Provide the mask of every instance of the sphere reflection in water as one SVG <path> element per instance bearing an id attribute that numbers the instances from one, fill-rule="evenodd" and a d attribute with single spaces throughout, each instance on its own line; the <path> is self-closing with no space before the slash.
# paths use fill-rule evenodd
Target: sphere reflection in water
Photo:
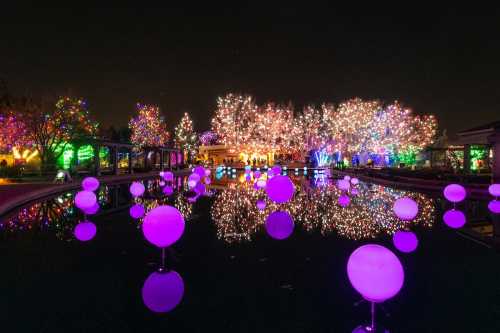
<path id="1" fill-rule="evenodd" d="M 82 188 L 87 191 L 93 191 L 97 190 L 100 184 L 99 183 L 98 179 L 97 179 L 94 177 L 87 177 L 83 179 L 82 184 Z"/>
<path id="2" fill-rule="evenodd" d="M 268 234 L 273 238 L 278 240 L 282 240 L 288 238 L 292 233 L 294 229 L 294 223 L 292 218 L 288 212 L 282 211 L 277 211 L 270 214 L 266 220 L 265 224 L 265 228 Z"/>
<path id="3" fill-rule="evenodd" d="M 165 181 L 160 181 L 159 184 L 160 188 L 161 187 L 165 186 Z"/>
<path id="4" fill-rule="evenodd" d="M 338 180 L 337 185 L 338 188 L 343 191 L 348 191 L 350 187 L 350 182 L 348 180 L 342 179 L 340 180 Z"/>
<path id="5" fill-rule="evenodd" d="M 393 210 L 397 217 L 398 216 L 401 220 L 408 221 L 413 220 L 416 216 L 418 213 L 418 204 L 412 199 L 407 197 L 403 197 L 396 200 L 393 206 Z"/>
<path id="6" fill-rule="evenodd" d="M 76 206 L 82 210 L 89 209 L 93 207 L 96 204 L 97 200 L 96 196 L 93 192 L 84 190 L 85 191 L 80 191 L 76 194 L 75 198 L 75 202 Z"/>
<path id="7" fill-rule="evenodd" d="M 359 190 L 356 188 L 352 188 L 350 192 L 351 194 L 351 195 L 355 196 L 359 194 Z"/>
<path id="8" fill-rule="evenodd" d="M 264 210 L 266 206 L 266 202 L 263 200 L 257 200 L 256 205 L 256 207 L 260 210 Z"/>
<path id="9" fill-rule="evenodd" d="M 95 224 L 87 220 L 86 221 L 78 223 L 75 227 L 74 232 L 75 237 L 80 241 L 88 241 L 92 239 L 93 239 L 96 234 L 96 228 Z"/>
<path id="10" fill-rule="evenodd" d="M 168 171 L 164 172 L 164 174 L 163 179 L 168 182 L 172 182 L 174 179 L 174 175 L 171 171 Z"/>
<path id="11" fill-rule="evenodd" d="M 271 169 L 273 174 L 276 175 L 280 175 L 282 171 L 282 170 L 281 166 L 277 165 L 276 165 L 271 168 L 273 169 Z"/>
<path id="12" fill-rule="evenodd" d="M 145 189 L 144 185 L 140 182 L 136 181 L 134 181 L 130 186 L 129 190 L 133 197 L 138 197 L 142 196 L 145 190 Z"/>
<path id="13" fill-rule="evenodd" d="M 414 232 L 408 231 L 397 231 L 393 236 L 393 243 L 396 249 L 397 249 L 401 252 L 406 253 L 410 253 L 414 251 L 415 251 L 418 246 L 418 239 Z"/>
<path id="14" fill-rule="evenodd" d="M 253 175 L 254 177 L 254 179 L 256 179 L 260 178 L 261 174 L 261 172 L 257 170 L 258 171 L 255 171 Z"/>
<path id="15" fill-rule="evenodd" d="M 291 180 L 287 176 L 277 175 L 270 179 L 267 184 L 266 189 L 267 194 L 271 200 L 277 203 L 284 203 L 289 201 L 292 199 L 294 192 L 294 186 Z"/>
<path id="16" fill-rule="evenodd" d="M 96 202 L 93 206 L 89 208 L 83 209 L 83 212 L 88 215 L 93 215 L 97 213 L 99 209 L 100 208 L 98 203 Z"/>
<path id="17" fill-rule="evenodd" d="M 182 235 L 184 231 L 185 225 L 184 219 L 181 213 L 175 207 L 164 205 L 163 206 L 159 206 L 150 211 L 146 216 L 142 225 L 142 230 L 145 237 L 149 242 L 160 248 L 168 247 L 177 241 Z"/>
<path id="18" fill-rule="evenodd" d="M 129 210 L 130 216 L 135 219 L 138 219 L 143 217 L 145 213 L 145 208 L 140 204 L 136 204 L 132 206 L 131 206 Z"/>
<path id="19" fill-rule="evenodd" d="M 455 203 L 460 202 L 464 200 L 466 196 L 466 191 L 464 187 L 458 184 L 451 184 L 447 186 L 446 186 L 443 192 L 446 199 L 450 201 Z"/>
<path id="20" fill-rule="evenodd" d="M 496 197 L 500 197 L 500 184 L 491 184 L 488 189 L 489 193 L 493 196 Z"/>
<path id="21" fill-rule="evenodd" d="M 404 271 L 400 261 L 394 253 L 388 249 L 382 246 L 374 244 L 367 244 L 356 249 L 349 258 L 347 266 L 348 277 L 353 287 L 368 301 L 378 303 L 393 297 L 399 292 L 403 285 L 404 279 Z"/>
<path id="22" fill-rule="evenodd" d="M 466 222 L 466 218 L 464 213 L 463 212 L 459 210 L 452 209 L 447 211 L 446 211 L 444 215 L 443 216 L 443 220 L 448 227 L 456 229 L 464 226 Z"/>
<path id="23" fill-rule="evenodd" d="M 347 207 L 349 205 L 350 201 L 350 200 L 349 196 L 344 194 L 345 195 L 340 195 L 338 199 L 338 204 L 342 207 Z"/>
<path id="24" fill-rule="evenodd" d="M 171 186 L 168 185 L 163 188 L 163 193 L 167 196 L 168 196 L 172 195 L 174 191 L 172 186 Z"/>
<path id="25" fill-rule="evenodd" d="M 182 278 L 176 271 L 169 271 L 167 272 L 154 272 L 148 276 L 142 288 L 142 298 L 144 303 L 149 310 L 159 313 L 165 313 L 174 309 L 182 300 L 184 293 L 184 283 Z"/>
<path id="26" fill-rule="evenodd" d="M 488 210 L 489 208 L 490 212 L 497 214 L 500 214 L 500 201 L 496 200 L 491 200 L 488 205 Z"/>

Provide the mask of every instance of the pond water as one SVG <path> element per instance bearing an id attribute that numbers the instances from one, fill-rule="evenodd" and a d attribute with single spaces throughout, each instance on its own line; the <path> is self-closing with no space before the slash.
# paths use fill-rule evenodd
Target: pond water
<path id="1" fill-rule="evenodd" d="M 468 231 L 481 230 L 483 235 L 492 236 L 491 216 L 486 209 L 487 202 L 468 201 L 457 206 L 467 214 L 468 222 L 462 230 L 451 229 L 443 223 L 441 215 L 452 206 L 438 195 L 406 191 L 360 182 L 345 208 L 337 204 L 342 193 L 327 175 L 306 175 L 289 172 L 297 190 L 291 202 L 279 205 L 269 201 L 263 190 L 258 190 L 240 174 L 219 174 L 211 180 L 204 194 L 199 196 L 189 190 L 186 177 L 175 177 L 172 195 L 165 195 L 158 179 L 145 180 L 146 190 L 143 198 L 131 199 L 128 184 L 101 186 L 97 192 L 100 208 L 96 215 L 86 216 L 97 228 L 89 241 L 78 241 L 73 231 L 85 218 L 73 204 L 75 192 L 64 193 L 32 203 L 0 218 L 0 250 L 2 254 L 0 317 L 5 331 L 18 332 L 251 332 L 352 332 L 357 325 L 369 323 L 369 306 L 351 286 L 346 271 L 348 257 L 360 245 L 371 243 L 383 245 L 395 253 L 403 265 L 405 273 L 404 285 L 398 295 L 377 307 L 377 322 L 391 332 L 500 332 L 500 257 L 497 251 Z M 155 275 L 162 263 L 161 251 L 145 241 L 141 228 L 142 219 L 131 218 L 129 208 L 134 204 L 143 206 L 146 212 L 159 205 L 166 204 L 176 206 L 186 219 L 185 233 L 178 242 L 166 251 L 164 260 L 171 290 L 155 289 Z M 394 200 L 405 196 L 413 198 L 421 208 L 415 220 L 409 223 L 399 220 L 392 211 Z M 393 246 L 392 235 L 399 230 L 412 230 L 418 238 L 418 247 L 413 253 L 402 253 Z M 284 234 L 266 228 L 266 219 L 275 211 L 286 212 L 294 222 Z M 170 300 L 167 313 L 155 313 L 155 296 L 167 293 Z"/>

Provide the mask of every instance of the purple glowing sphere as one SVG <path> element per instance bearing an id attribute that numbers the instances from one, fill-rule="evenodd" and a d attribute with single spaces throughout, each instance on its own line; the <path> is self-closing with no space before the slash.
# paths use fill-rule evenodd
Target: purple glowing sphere
<path id="1" fill-rule="evenodd" d="M 451 184 L 447 186 L 446 186 L 443 192 L 446 199 L 450 201 L 455 203 L 460 202 L 464 200 L 466 196 L 466 191 L 464 187 L 458 184 Z"/>
<path id="2" fill-rule="evenodd" d="M 197 183 L 197 182 L 191 179 L 192 180 L 188 180 L 188 185 L 189 189 L 194 189 L 196 187 Z"/>
<path id="3" fill-rule="evenodd" d="M 206 189 L 205 185 L 202 183 L 200 182 L 195 186 L 194 191 L 199 195 L 203 195 L 205 193 Z"/>
<path id="4" fill-rule="evenodd" d="M 340 180 L 338 180 L 337 185 L 338 188 L 343 191 L 348 191 L 350 187 L 350 182 L 348 180 L 342 179 Z"/>
<path id="5" fill-rule="evenodd" d="M 256 183 L 257 188 L 261 189 L 266 188 L 267 183 L 266 180 L 262 179 L 259 179 Z"/>
<path id="6" fill-rule="evenodd" d="M 193 173 L 188 177 L 188 181 L 190 181 L 199 182 L 201 178 L 199 174 L 197 173 Z"/>
<path id="7" fill-rule="evenodd" d="M 159 175 L 162 179 L 163 177 L 164 179 L 165 173 L 164 171 L 160 171 L 159 174 Z"/>
<path id="8" fill-rule="evenodd" d="M 167 196 L 169 196 L 173 194 L 174 190 L 172 186 L 165 186 L 163 189 L 163 193 Z"/>
<path id="9" fill-rule="evenodd" d="M 261 172 L 257 170 L 257 171 L 254 172 L 253 175 L 255 179 L 256 179 L 260 178 L 261 174 Z"/>
<path id="10" fill-rule="evenodd" d="M 165 186 L 165 181 L 160 181 L 159 184 L 160 188 L 161 187 Z"/>
<path id="11" fill-rule="evenodd" d="M 199 179 L 198 180 L 205 176 L 205 168 L 202 166 L 198 166 L 194 168 L 194 173 L 198 175 L 199 177 Z"/>
<path id="12" fill-rule="evenodd" d="M 205 177 L 209 177 L 211 174 L 211 170 L 207 168 L 208 169 L 205 169 L 204 175 Z"/>
<path id="13" fill-rule="evenodd" d="M 129 210 L 129 213 L 132 218 L 137 219 L 141 218 L 144 216 L 145 212 L 145 208 L 140 204 L 136 204 L 132 206 L 131 206 Z"/>
<path id="14" fill-rule="evenodd" d="M 78 223 L 75 227 L 74 232 L 74 237 L 80 241 L 88 241 L 92 239 L 93 239 L 96 234 L 96 228 L 95 224 L 87 220 L 86 221 Z"/>
<path id="15" fill-rule="evenodd" d="M 165 172 L 164 173 L 163 179 L 166 181 L 171 182 L 174 180 L 174 175 L 171 171 L 167 171 Z"/>
<path id="16" fill-rule="evenodd" d="M 496 200 L 491 200 L 488 205 L 488 207 L 489 211 L 495 214 L 500 214 L 500 201 Z"/>
<path id="17" fill-rule="evenodd" d="M 500 197 L 500 184 L 491 184 L 488 189 L 489 193 L 493 196 L 496 197 Z"/>
<path id="18" fill-rule="evenodd" d="M 184 283 L 182 278 L 176 271 L 169 271 L 167 272 L 154 272 L 148 276 L 142 288 L 142 298 L 145 305 L 151 311 L 158 313 L 165 313 L 174 309 L 182 300 L 184 292 Z"/>
<path id="19" fill-rule="evenodd" d="M 446 211 L 443 216 L 443 220 L 448 227 L 456 229 L 463 227 L 464 226 L 466 222 L 466 218 L 465 214 L 461 211 L 459 210 L 451 209 L 447 211 Z"/>
<path id="20" fill-rule="evenodd" d="M 78 192 L 75 197 L 75 205 L 82 210 L 90 209 L 91 208 L 97 203 L 97 199 L 95 194 L 91 191 L 89 191 L 83 190 Z"/>
<path id="21" fill-rule="evenodd" d="M 410 253 L 414 251 L 415 251 L 418 246 L 418 239 L 415 233 L 414 233 L 410 231 L 398 231 L 394 233 L 393 238 L 393 243 L 396 249 L 397 249 L 401 252 L 406 253 Z"/>
<path id="22" fill-rule="evenodd" d="M 211 184 L 211 178 L 208 176 L 204 178 L 204 183 L 207 185 Z"/>
<path id="23" fill-rule="evenodd" d="M 294 186 L 292 182 L 288 176 L 277 175 L 268 181 L 266 188 L 266 192 L 269 198 L 273 201 L 277 203 L 283 203 L 287 202 L 292 199 L 294 192 Z"/>
<path id="24" fill-rule="evenodd" d="M 412 199 L 407 197 L 403 197 L 396 200 L 393 206 L 393 210 L 397 217 L 398 217 L 402 220 L 406 221 L 410 221 L 412 220 L 417 216 L 418 212 L 418 204 Z"/>
<path id="25" fill-rule="evenodd" d="M 257 200 L 256 205 L 256 207 L 260 210 L 264 210 L 266 206 L 266 202 L 265 201 L 260 199 L 261 200 Z"/>
<path id="26" fill-rule="evenodd" d="M 136 181 L 134 181 L 130 186 L 129 190 L 133 197 L 138 197 L 142 196 L 145 190 L 145 189 L 144 185 L 140 182 Z"/>
<path id="27" fill-rule="evenodd" d="M 351 255 L 348 260 L 347 269 L 348 277 L 353 287 L 368 301 L 379 303 L 393 297 L 399 292 L 403 285 L 404 279 L 404 271 L 400 261 L 394 253 L 388 249 L 382 246 L 374 244 L 369 244 L 357 248 Z"/>
<path id="28" fill-rule="evenodd" d="M 282 211 L 275 211 L 268 216 L 265 223 L 265 228 L 268 234 L 273 238 L 278 240 L 282 240 L 288 238 L 292 233 L 294 229 L 294 223 L 292 218 L 288 212 Z"/>
<path id="29" fill-rule="evenodd" d="M 351 177 L 349 175 L 345 175 L 343 178 L 344 180 L 349 181 L 351 180 Z"/>
<path id="30" fill-rule="evenodd" d="M 352 194 L 350 195 L 357 196 L 359 194 L 359 190 L 356 188 L 352 188 L 350 192 Z"/>
<path id="31" fill-rule="evenodd" d="M 282 170 L 281 166 L 277 165 L 276 165 L 271 168 L 273 169 L 271 169 L 274 175 L 278 175 L 281 174 Z"/>
<path id="32" fill-rule="evenodd" d="M 83 209 L 83 212 L 88 215 L 93 215 L 97 213 L 100 207 L 98 203 L 96 202 L 93 206 L 89 208 Z"/>
<path id="33" fill-rule="evenodd" d="M 94 191 L 98 189 L 100 184 L 98 179 L 94 177 L 85 177 L 82 182 L 82 186 L 83 190 L 90 191 Z"/>
<path id="34" fill-rule="evenodd" d="M 357 185 L 359 182 L 360 181 L 356 178 L 351 178 L 350 182 L 351 182 L 352 185 Z"/>
<path id="35" fill-rule="evenodd" d="M 146 216 L 142 225 L 142 230 L 145 237 L 149 242 L 160 248 L 168 247 L 177 241 L 182 235 L 184 231 L 185 225 L 184 219 L 181 213 L 175 207 L 164 205 L 163 206 L 159 206 L 150 211 Z"/>
<path id="36" fill-rule="evenodd" d="M 350 200 L 349 196 L 344 194 L 344 195 L 339 196 L 338 200 L 338 204 L 342 207 L 345 207 L 349 205 L 350 201 Z"/>

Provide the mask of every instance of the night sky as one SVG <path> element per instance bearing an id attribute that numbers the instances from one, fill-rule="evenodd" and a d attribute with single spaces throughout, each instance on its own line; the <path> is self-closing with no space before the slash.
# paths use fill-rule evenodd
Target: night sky
<path id="1" fill-rule="evenodd" d="M 72 9 L 65 8 L 31 7 L 4 8 L 0 22 L 0 79 L 5 80 L 11 93 L 52 96 L 69 93 L 87 99 L 94 115 L 104 125 L 124 126 L 133 113 L 136 101 L 159 104 L 171 129 L 185 111 L 192 113 L 197 131 L 208 129 L 217 96 L 230 92 L 248 93 L 254 95 L 260 104 L 268 101 L 293 102 L 297 109 L 308 103 L 337 102 L 354 97 L 379 98 L 387 102 L 397 99 L 418 113 L 435 113 L 442 129 L 447 127 L 448 133 L 500 119 L 500 12 L 495 8 L 482 7 L 476 10 L 469 4 L 463 8 L 446 8 L 403 5 L 399 8 L 363 8 L 362 1 L 352 8 L 331 8 L 306 2 L 307 6 L 297 7 L 291 2 L 278 5 L 253 3 L 233 8 L 220 6 L 181 8 L 90 8 L 84 3 Z"/>

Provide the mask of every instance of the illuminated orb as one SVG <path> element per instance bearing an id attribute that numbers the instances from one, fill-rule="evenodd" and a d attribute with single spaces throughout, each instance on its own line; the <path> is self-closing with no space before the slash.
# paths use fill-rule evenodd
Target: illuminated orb
<path id="1" fill-rule="evenodd" d="M 401 220 L 408 221 L 413 220 L 416 216 L 418 213 L 418 204 L 412 199 L 407 197 L 403 197 L 396 200 L 393 206 L 393 210 L 397 217 L 398 216 Z"/>
<path id="2" fill-rule="evenodd" d="M 337 185 L 338 188 L 343 191 L 348 191 L 350 187 L 350 182 L 344 179 L 340 179 L 342 180 L 338 180 Z"/>
<path id="3" fill-rule="evenodd" d="M 351 182 L 352 185 L 357 185 L 359 182 L 360 181 L 356 178 L 351 178 L 350 182 Z"/>
<path id="4" fill-rule="evenodd" d="M 165 186 L 163 189 L 163 193 L 167 196 L 169 196 L 173 194 L 174 190 L 172 186 Z"/>
<path id="5" fill-rule="evenodd" d="M 144 194 L 145 189 L 144 185 L 140 182 L 136 181 L 134 181 L 130 186 L 129 190 L 133 197 L 138 197 Z"/>
<path id="6" fill-rule="evenodd" d="M 269 169 L 267 172 L 267 176 L 268 178 L 272 178 L 274 176 L 274 172 L 273 171 Z"/>
<path id="7" fill-rule="evenodd" d="M 490 212 L 497 214 L 500 214 L 500 201 L 496 200 L 491 200 L 488 205 L 488 210 L 489 208 Z"/>
<path id="8" fill-rule="evenodd" d="M 205 168 L 205 174 L 204 172 L 205 177 L 209 177 L 211 173 L 211 170 L 207 168 L 206 170 Z"/>
<path id="9" fill-rule="evenodd" d="M 80 241 L 88 241 L 92 239 L 93 239 L 96 234 L 96 228 L 95 224 L 87 220 L 86 221 L 78 223 L 75 227 L 74 232 L 74 237 Z"/>
<path id="10" fill-rule="evenodd" d="M 163 177 L 164 179 L 165 173 L 164 171 L 160 171 L 159 174 L 159 175 L 162 179 Z"/>
<path id="11" fill-rule="evenodd" d="M 81 184 L 82 184 L 82 188 L 87 191 L 94 191 L 98 189 L 100 184 L 98 179 L 94 177 L 87 177 L 85 178 L 84 178 Z"/>
<path id="12" fill-rule="evenodd" d="M 256 205 L 256 207 L 260 210 L 264 210 L 266 206 L 266 202 L 263 200 L 257 200 Z"/>
<path id="13" fill-rule="evenodd" d="M 184 219 L 181 213 L 175 207 L 164 205 L 155 208 L 146 214 L 142 227 L 143 234 L 148 241 L 158 247 L 162 248 L 170 246 L 178 240 L 182 235 L 184 231 L 185 225 Z"/>
<path id="14" fill-rule="evenodd" d="M 260 179 L 256 182 L 256 186 L 260 189 L 261 189 L 265 188 L 267 183 L 266 180 L 262 179 Z"/>
<path id="15" fill-rule="evenodd" d="M 167 171 L 163 173 L 165 174 L 164 175 L 163 177 L 165 181 L 169 181 L 170 182 L 174 180 L 174 176 L 173 172 Z"/>
<path id="16" fill-rule="evenodd" d="M 89 208 L 83 209 L 83 212 L 88 215 L 93 215 L 97 213 L 100 207 L 97 201 L 93 206 Z"/>
<path id="17" fill-rule="evenodd" d="M 253 174 L 254 178 L 256 179 L 260 178 L 261 174 L 261 172 L 259 171 L 255 171 Z"/>
<path id="18" fill-rule="evenodd" d="M 359 194 L 359 192 L 357 188 L 352 188 L 350 192 L 351 194 L 351 195 L 355 196 Z"/>
<path id="19" fill-rule="evenodd" d="M 273 201 L 277 203 L 283 203 L 287 202 L 292 199 L 294 192 L 294 186 L 291 180 L 287 176 L 277 175 L 268 181 L 266 188 L 266 192 L 269 198 Z"/>
<path id="20" fill-rule="evenodd" d="M 265 228 L 267 233 L 273 238 L 278 240 L 282 240 L 288 238 L 292 233 L 294 229 L 294 223 L 292 218 L 288 212 L 282 211 L 275 211 L 268 216 L 265 223 Z"/>
<path id="21" fill-rule="evenodd" d="M 195 186 L 194 191 L 199 195 L 203 195 L 205 193 L 206 189 L 205 185 L 202 183 L 200 182 Z"/>
<path id="22" fill-rule="evenodd" d="M 161 187 L 165 186 L 165 182 L 164 181 L 160 181 L 159 184 L 160 188 Z"/>
<path id="23" fill-rule="evenodd" d="M 188 181 L 192 181 L 196 182 L 196 183 L 200 181 L 201 177 L 197 173 L 193 173 L 188 177 Z"/>
<path id="24" fill-rule="evenodd" d="M 277 165 L 276 165 L 271 168 L 273 169 L 271 169 L 274 175 L 278 175 L 281 174 L 282 170 L 281 166 Z"/>
<path id="25" fill-rule="evenodd" d="M 350 201 L 350 199 L 348 195 L 340 195 L 338 199 L 338 203 L 341 207 L 345 207 L 349 205 Z"/>
<path id="26" fill-rule="evenodd" d="M 447 186 L 446 186 L 443 192 L 446 199 L 452 202 L 456 203 L 464 200 L 466 196 L 466 191 L 464 187 L 458 184 L 451 184 Z"/>
<path id="27" fill-rule="evenodd" d="M 353 287 L 367 300 L 371 302 L 382 302 L 393 297 L 399 292 L 403 285 L 404 279 L 404 271 L 400 261 L 394 253 L 388 249 L 382 246 L 374 244 L 368 244 L 358 248 L 350 255 L 347 266 L 348 277 Z"/>
<path id="28" fill-rule="evenodd" d="M 198 175 L 199 177 L 199 179 L 198 180 L 205 176 L 205 168 L 202 166 L 198 166 L 194 168 L 194 173 Z"/>
<path id="29" fill-rule="evenodd" d="M 82 210 L 89 209 L 93 207 L 97 202 L 97 199 L 95 194 L 91 191 L 89 191 L 83 190 L 78 192 L 75 197 L 75 205 Z"/>
<path id="30" fill-rule="evenodd" d="M 211 178 L 208 176 L 204 178 L 204 181 L 206 185 L 212 184 L 211 183 Z"/>
<path id="31" fill-rule="evenodd" d="M 500 197 L 500 184 L 491 184 L 488 189 L 489 193 L 493 196 L 496 197 Z"/>
<path id="32" fill-rule="evenodd" d="M 145 208 L 140 204 L 136 204 L 132 206 L 131 206 L 129 210 L 129 213 L 132 218 L 137 219 L 141 218 L 144 216 L 145 212 Z"/>
<path id="33" fill-rule="evenodd" d="M 145 305 L 151 311 L 158 313 L 165 313 L 174 309 L 182 300 L 184 292 L 184 283 L 182 278 L 176 271 L 170 271 L 166 272 L 154 272 L 150 274 L 144 283 L 142 289 L 142 298 Z"/>
<path id="34" fill-rule="evenodd" d="M 466 218 L 465 214 L 461 211 L 459 210 L 451 209 L 447 211 L 446 211 L 443 216 L 443 220 L 448 227 L 456 229 L 464 226 L 466 222 Z"/>
<path id="35" fill-rule="evenodd" d="M 192 180 L 188 180 L 188 186 L 190 189 L 194 189 L 196 187 L 197 183 L 196 181 Z"/>
<path id="36" fill-rule="evenodd" d="M 393 243 L 396 249 L 397 249 L 401 252 L 406 253 L 410 253 L 416 250 L 416 249 L 418 245 L 418 239 L 415 233 L 414 233 L 410 231 L 398 231 L 394 233 L 393 238 Z"/>
<path id="37" fill-rule="evenodd" d="M 350 181 L 351 179 L 352 178 L 348 175 L 345 175 L 343 179 L 347 181 Z"/>

